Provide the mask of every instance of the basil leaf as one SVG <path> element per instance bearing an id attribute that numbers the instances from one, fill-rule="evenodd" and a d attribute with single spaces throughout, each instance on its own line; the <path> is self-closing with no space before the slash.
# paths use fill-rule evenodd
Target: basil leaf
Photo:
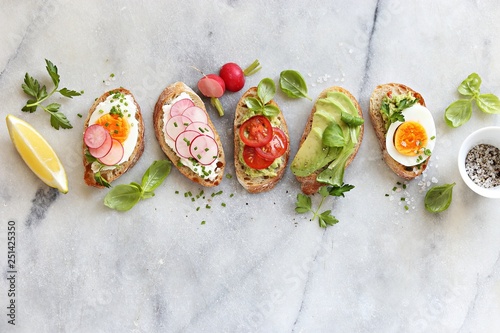
<path id="1" fill-rule="evenodd" d="M 364 119 L 360 117 L 351 115 L 350 113 L 344 112 L 342 110 L 341 115 L 341 120 L 349 126 L 352 127 L 354 127 L 362 125 L 364 123 Z"/>
<path id="2" fill-rule="evenodd" d="M 298 213 L 305 213 L 311 210 L 312 203 L 310 197 L 304 194 L 300 193 L 298 195 L 297 193 L 297 198 L 295 211 Z"/>
<path id="3" fill-rule="evenodd" d="M 472 114 L 472 101 L 465 99 L 461 99 L 452 103 L 446 108 L 445 113 L 445 120 L 448 125 L 455 128 L 460 126 L 466 123 L 471 118 Z"/>
<path id="4" fill-rule="evenodd" d="M 127 211 L 131 209 L 141 198 L 141 191 L 135 186 L 121 184 L 116 186 L 105 196 L 104 201 L 104 205 L 110 208 L 120 211 Z"/>
<path id="5" fill-rule="evenodd" d="M 280 112 L 279 108 L 274 105 L 265 105 L 262 110 L 263 114 L 267 117 L 273 117 L 277 116 Z"/>
<path id="6" fill-rule="evenodd" d="M 452 190 L 456 183 L 446 184 L 432 187 L 428 190 L 424 199 L 424 203 L 425 207 L 429 212 L 436 213 L 441 212 L 445 210 L 450 206 L 452 199 Z"/>
<path id="7" fill-rule="evenodd" d="M 474 73 L 472 73 L 462 82 L 458 88 L 458 92 L 463 95 L 468 96 L 474 96 L 480 93 L 480 86 L 482 81 L 478 74 Z"/>
<path id="8" fill-rule="evenodd" d="M 333 122 L 325 128 L 325 129 L 322 136 L 322 144 L 328 147 L 341 147 L 345 146 L 345 141 L 344 134 L 342 129 L 338 124 Z"/>
<path id="9" fill-rule="evenodd" d="M 171 170 L 171 162 L 168 160 L 161 160 L 157 161 L 154 161 L 150 167 L 147 170 L 143 176 L 141 181 L 143 192 L 153 192 L 164 180 L 169 174 Z"/>
<path id="10" fill-rule="evenodd" d="M 481 94 L 477 96 L 476 101 L 477 105 L 483 112 L 491 114 L 499 114 L 500 112 L 500 101 L 498 97 L 493 94 Z"/>
<path id="11" fill-rule="evenodd" d="M 308 90 L 307 85 L 304 79 L 300 73 L 294 70 L 285 70 L 280 73 L 280 78 L 279 82 L 281 90 L 288 96 L 292 98 L 305 98 L 312 100 L 308 95 Z"/>
<path id="12" fill-rule="evenodd" d="M 249 97 L 245 99 L 245 103 L 248 109 L 253 110 L 261 110 L 263 107 L 263 105 L 259 99 L 254 97 Z"/>
<path id="13" fill-rule="evenodd" d="M 264 105 L 265 105 L 272 100 L 276 92 L 276 88 L 273 80 L 269 78 L 263 78 L 259 83 L 257 89 L 257 94 L 263 106 Z"/>

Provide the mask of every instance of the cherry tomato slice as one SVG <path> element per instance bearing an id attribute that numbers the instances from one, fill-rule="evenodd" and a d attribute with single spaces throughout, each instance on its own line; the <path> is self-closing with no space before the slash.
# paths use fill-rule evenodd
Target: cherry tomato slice
<path id="1" fill-rule="evenodd" d="M 241 139 L 245 145 L 252 147 L 260 147 L 265 145 L 269 143 L 273 137 L 273 130 L 272 126 L 270 122 L 266 117 L 261 115 L 257 115 L 252 117 L 247 120 L 240 126 L 239 133 Z"/>
<path id="2" fill-rule="evenodd" d="M 264 169 L 270 166 L 273 162 L 273 161 L 266 160 L 260 157 L 257 153 L 255 148 L 245 145 L 243 151 L 243 158 L 245 162 L 250 168 L 255 169 Z"/>
<path id="3" fill-rule="evenodd" d="M 280 129 L 274 126 L 273 131 L 273 138 L 269 143 L 264 146 L 255 148 L 258 155 L 263 158 L 267 160 L 273 161 L 277 158 L 283 155 L 286 151 L 288 147 L 288 141 L 285 133 Z"/>

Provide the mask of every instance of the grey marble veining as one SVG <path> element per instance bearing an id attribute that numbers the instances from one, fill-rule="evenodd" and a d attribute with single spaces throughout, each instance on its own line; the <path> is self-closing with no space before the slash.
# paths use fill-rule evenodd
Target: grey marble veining
<path id="1" fill-rule="evenodd" d="M 446 106 L 459 97 L 455 89 L 472 71 L 482 75 L 482 91 L 500 94 L 500 34 L 500 6 L 494 1 L 403 1 L 399 0 L 327 1 L 183 1 L 149 2 L 87 1 L 78 3 L 67 0 L 32 1 L 3 1 L 0 13 L 0 113 L 16 115 L 35 126 L 56 150 L 68 174 L 70 190 L 65 196 L 47 187 L 31 173 L 12 146 L 5 126 L 0 128 L 1 155 L 0 184 L 0 263 L 3 277 L 0 281 L 0 332 L 496 332 L 500 331 L 500 230 L 498 201 L 479 197 L 462 183 L 456 163 L 459 145 L 471 131 L 489 125 L 500 125 L 500 117 L 475 111 L 469 123 L 457 129 L 447 127 L 442 117 Z M 326 87 L 339 84 L 357 96 L 366 119 L 364 140 L 355 160 L 345 172 L 345 180 L 356 187 L 343 198 L 330 198 L 325 204 L 341 222 L 324 230 L 307 215 L 295 214 L 295 200 L 300 188 L 289 169 L 273 191 L 256 195 L 247 194 L 237 182 L 232 161 L 227 165 L 228 175 L 217 190 L 204 189 L 205 197 L 192 201 L 184 193 L 198 194 L 202 189 L 173 170 L 156 194 L 124 214 L 110 210 L 101 203 L 107 192 L 84 185 L 81 152 L 83 120 L 77 114 L 86 114 L 95 98 L 111 88 L 122 86 L 131 90 L 140 104 L 146 125 L 145 152 L 135 167 L 116 182 L 123 183 L 138 181 L 152 161 L 165 158 L 152 132 L 152 110 L 160 92 L 171 82 L 183 81 L 194 88 L 200 76 L 193 66 L 209 74 L 230 61 L 246 65 L 259 58 L 263 70 L 248 78 L 245 88 L 256 85 L 264 76 L 276 80 L 283 69 L 296 69 L 304 75 L 313 99 Z M 399 192 L 391 193 L 399 180 L 383 162 L 368 116 L 369 96 L 376 85 L 389 82 L 405 83 L 422 94 L 436 122 L 438 144 L 427 172 Z M 31 115 L 20 111 L 27 99 L 20 86 L 26 72 L 51 84 L 43 66 L 45 57 L 58 65 L 62 86 L 85 91 L 84 95 L 71 100 L 54 97 L 75 128 L 57 131 L 50 127 L 48 115 L 39 110 Z M 291 99 L 279 92 L 275 98 L 285 115 L 291 135 L 291 150 L 294 157 L 312 101 Z M 16 222 L 16 326 L 7 323 L 8 303 L 7 221 Z M 241 93 L 228 93 L 220 99 L 227 112 L 222 118 L 209 108 L 222 140 L 228 161 L 232 160 L 232 114 Z M 426 212 L 422 200 L 429 185 L 456 182 L 450 209 L 437 215 Z M 401 204 L 401 196 L 411 199 L 408 213 Z M 222 195 L 210 196 L 221 189 Z"/>

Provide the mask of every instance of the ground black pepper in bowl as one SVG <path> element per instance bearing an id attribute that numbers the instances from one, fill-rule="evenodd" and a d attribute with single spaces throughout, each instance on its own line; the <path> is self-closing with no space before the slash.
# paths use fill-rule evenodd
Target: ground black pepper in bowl
<path id="1" fill-rule="evenodd" d="M 500 149 L 490 144 L 479 144 L 470 149 L 465 160 L 465 170 L 472 181 L 479 186 L 486 188 L 492 188 L 500 185 Z"/>

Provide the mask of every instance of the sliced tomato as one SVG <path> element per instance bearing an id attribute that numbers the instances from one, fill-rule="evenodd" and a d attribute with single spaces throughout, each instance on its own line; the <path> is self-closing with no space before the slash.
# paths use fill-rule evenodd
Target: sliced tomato
<path id="1" fill-rule="evenodd" d="M 252 147 L 259 147 L 263 146 L 267 144 L 272 140 L 273 136 L 273 130 L 272 126 L 270 122 L 266 117 L 261 115 L 257 115 L 252 117 L 247 120 L 240 126 L 239 133 L 241 139 L 245 145 Z"/>
<path id="2" fill-rule="evenodd" d="M 255 169 L 264 169 L 270 166 L 273 162 L 273 161 L 266 160 L 261 157 L 257 153 L 255 148 L 245 145 L 243 151 L 243 158 L 245 162 L 250 168 Z"/>
<path id="3" fill-rule="evenodd" d="M 288 141 L 285 133 L 280 129 L 274 126 L 273 131 L 273 138 L 269 143 L 264 146 L 255 148 L 258 155 L 263 158 L 267 160 L 273 161 L 277 158 L 283 155 L 286 151 L 288 147 Z"/>

